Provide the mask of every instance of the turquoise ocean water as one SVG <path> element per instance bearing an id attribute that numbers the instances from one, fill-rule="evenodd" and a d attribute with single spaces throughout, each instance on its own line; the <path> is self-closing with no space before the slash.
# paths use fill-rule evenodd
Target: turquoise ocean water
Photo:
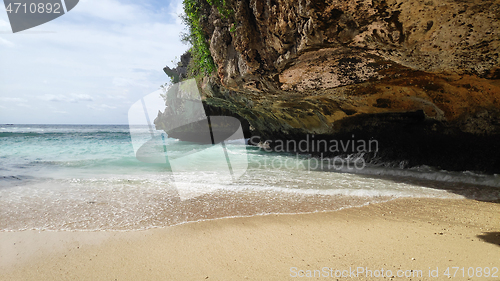
<path id="1" fill-rule="evenodd" d="M 361 170 L 333 169 L 326 164 L 317 166 L 317 159 L 292 154 L 267 152 L 257 147 L 245 145 L 243 140 L 226 144 L 233 167 L 248 166 L 240 177 L 228 182 L 218 179 L 212 172 L 227 168 L 211 161 L 220 156 L 220 151 L 207 146 L 166 138 L 163 144 L 171 153 L 180 155 L 193 152 L 191 157 L 180 157 L 176 161 L 186 167 L 197 167 L 174 173 L 167 163 L 145 163 L 136 159 L 128 125 L 0 125 L 0 231 L 11 231 L 32 229 L 45 230 L 129 230 L 168 226 L 192 221 L 225 217 L 259 215 L 273 213 L 297 213 L 335 210 L 404 197 L 461 198 L 472 198 L 482 200 L 495 200 L 500 198 L 500 176 L 476 174 L 468 171 L 458 172 L 442 171 L 425 166 L 411 169 L 404 169 L 382 164 L 368 165 Z"/>

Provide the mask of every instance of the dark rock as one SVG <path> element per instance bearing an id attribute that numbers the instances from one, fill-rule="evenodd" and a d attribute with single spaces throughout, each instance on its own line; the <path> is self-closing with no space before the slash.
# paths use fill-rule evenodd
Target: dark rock
<path id="1" fill-rule="evenodd" d="M 211 106 L 211 111 L 223 110 L 249 122 L 247 133 L 266 139 L 299 140 L 313 135 L 324 140 L 361 138 L 378 140 L 380 148 L 376 156 L 385 161 L 404 161 L 409 166 L 426 164 L 452 170 L 469 170 L 500 173 L 500 56 L 500 3 L 492 0 L 475 0 L 465 1 L 445 0 L 437 2 L 412 0 L 408 1 L 337 0 L 333 1 L 305 0 L 280 0 L 274 1 L 242 0 L 229 2 L 235 12 L 233 17 L 223 18 L 214 7 L 203 5 L 205 14 L 203 25 L 217 69 L 217 77 L 207 78 L 200 82 L 205 104 Z"/>
<path id="2" fill-rule="evenodd" d="M 190 52 L 187 52 L 182 55 L 181 54 L 181 59 L 176 68 L 171 69 L 170 67 L 166 66 L 163 69 L 166 74 L 172 79 L 172 83 L 177 83 L 182 80 L 186 78 L 187 78 L 189 61 L 190 62 L 192 58 L 192 57 Z"/>

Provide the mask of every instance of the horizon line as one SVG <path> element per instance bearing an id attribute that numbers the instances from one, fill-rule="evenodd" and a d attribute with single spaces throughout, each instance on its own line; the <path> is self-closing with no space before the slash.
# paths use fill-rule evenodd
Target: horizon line
<path id="1" fill-rule="evenodd" d="M 89 124 L 79 123 L 72 123 L 74 124 L 66 123 L 67 124 L 59 123 L 0 123 L 0 125 L 104 125 L 131 125 L 129 124 L 93 124 L 87 123 Z"/>

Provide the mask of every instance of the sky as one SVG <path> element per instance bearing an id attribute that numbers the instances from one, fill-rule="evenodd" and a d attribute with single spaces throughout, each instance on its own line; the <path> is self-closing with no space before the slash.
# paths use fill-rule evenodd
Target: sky
<path id="1" fill-rule="evenodd" d="M 118 0 L 80 0 L 77 6 L 62 16 L 42 25 L 16 33 L 12 32 L 4 6 L 0 4 L 0 124 L 128 124 L 127 116 L 130 106 L 143 97 L 159 89 L 161 85 L 171 81 L 162 70 L 165 65 L 173 67 L 180 57 L 189 47 L 180 41 L 180 33 L 185 31 L 179 16 L 182 12 L 182 0 L 144 0 L 140 1 Z"/>

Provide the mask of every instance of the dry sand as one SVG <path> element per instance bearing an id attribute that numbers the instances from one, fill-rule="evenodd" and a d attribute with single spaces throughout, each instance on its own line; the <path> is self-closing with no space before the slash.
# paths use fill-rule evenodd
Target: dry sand
<path id="1" fill-rule="evenodd" d="M 384 278 L 374 276 L 384 268 L 384 276 L 390 269 L 395 280 L 500 280 L 500 204 L 466 200 L 414 199 L 400 199 L 388 202 L 333 212 L 295 215 L 273 215 L 213 220 L 144 231 L 116 232 L 42 232 L 32 231 L 0 233 L 0 280 L 7 280 L 297 280 L 391 280 L 391 276 Z M 421 274 L 421 277 L 397 278 L 397 274 Z M 495 267 L 499 270 L 493 278 L 484 278 L 485 271 L 495 272 Z M 469 273 L 479 276 L 479 268 L 483 277 L 467 278 Z M 450 269 L 451 279 L 444 275 L 446 268 Z M 297 277 L 316 273 L 316 278 Z M 372 277 L 366 275 L 366 269 L 372 270 Z M 355 275 L 361 266 L 365 272 Z M 455 270 L 451 267 L 459 267 L 453 279 Z"/>

